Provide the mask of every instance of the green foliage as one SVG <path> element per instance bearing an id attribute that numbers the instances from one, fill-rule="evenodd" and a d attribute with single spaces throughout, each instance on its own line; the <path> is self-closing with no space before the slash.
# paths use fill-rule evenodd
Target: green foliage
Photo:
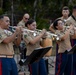
<path id="1" fill-rule="evenodd" d="M 69 10 L 72 11 L 73 4 L 74 6 L 76 4 L 76 0 L 3 0 L 4 1 L 3 4 L 3 9 L 0 9 L 0 14 L 4 13 L 2 12 L 8 12 L 6 13 L 11 14 L 11 9 L 12 1 L 13 1 L 14 12 L 13 13 L 17 16 L 15 16 L 18 24 L 19 19 L 20 21 L 24 13 L 28 12 L 30 14 L 31 18 L 34 18 L 37 22 L 39 30 L 40 29 L 46 28 L 48 30 L 50 24 L 49 21 L 52 20 L 52 21 L 56 19 L 57 18 L 62 16 L 61 11 L 63 6 L 67 6 L 71 9 Z"/>
<path id="2" fill-rule="evenodd" d="M 50 24 L 49 19 L 39 18 L 37 21 L 37 28 L 39 29 L 43 29 L 44 28 L 48 30 L 49 26 L 49 22 Z"/>
<path id="3" fill-rule="evenodd" d="M 4 14 L 3 13 L 3 11 L 1 7 L 0 9 L 0 15 Z"/>

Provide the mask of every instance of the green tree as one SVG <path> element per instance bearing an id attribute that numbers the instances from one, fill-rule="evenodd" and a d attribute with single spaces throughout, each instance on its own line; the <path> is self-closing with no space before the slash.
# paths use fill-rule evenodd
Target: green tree
<path id="1" fill-rule="evenodd" d="M 61 16 L 62 15 L 61 12 L 63 6 L 68 6 L 70 9 L 71 11 L 74 4 L 75 5 L 76 4 L 76 0 L 6 0 L 2 0 L 0 1 L 1 7 L 0 5 L 1 9 L 0 10 L 3 14 L 3 12 L 11 16 L 13 13 L 14 19 L 15 22 L 16 20 L 15 24 L 19 22 L 19 19 L 20 21 L 24 13 L 28 12 L 30 14 L 31 18 L 35 19 L 37 21 L 38 27 L 38 28 L 42 29 L 43 28 L 49 29 L 48 28 L 50 24 L 50 21 L 52 21 Z M 13 12 L 11 7 L 12 5 L 12 1 L 13 1 Z"/>

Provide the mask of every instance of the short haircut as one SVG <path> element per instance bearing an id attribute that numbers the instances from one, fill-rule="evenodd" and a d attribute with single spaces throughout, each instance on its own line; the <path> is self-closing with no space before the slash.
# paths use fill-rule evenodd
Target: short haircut
<path id="1" fill-rule="evenodd" d="M 55 28 L 57 30 L 56 26 L 58 26 L 58 22 L 59 20 L 63 21 L 60 19 L 56 19 L 53 23 L 54 30 Z"/>
<path id="2" fill-rule="evenodd" d="M 61 9 L 64 10 L 68 10 L 70 9 L 66 6 L 65 6 Z"/>
<path id="3" fill-rule="evenodd" d="M 76 5 L 72 7 L 74 8 L 72 9 L 76 9 Z"/>
<path id="4" fill-rule="evenodd" d="M 4 18 L 4 16 L 2 15 L 0 15 L 0 20 Z"/>
<path id="5" fill-rule="evenodd" d="M 26 28 L 27 27 L 29 23 L 29 26 L 31 24 L 36 21 L 32 19 L 28 20 L 25 24 Z"/>
<path id="6" fill-rule="evenodd" d="M 4 17 L 8 15 L 5 14 L 4 15 L 0 15 L 0 20 L 4 18 Z"/>

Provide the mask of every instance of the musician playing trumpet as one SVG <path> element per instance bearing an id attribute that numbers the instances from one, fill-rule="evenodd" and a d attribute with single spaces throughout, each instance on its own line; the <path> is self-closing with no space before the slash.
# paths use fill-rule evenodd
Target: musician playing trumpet
<path id="1" fill-rule="evenodd" d="M 39 33 L 35 31 L 37 27 L 36 22 L 35 20 L 28 20 L 26 24 L 25 24 L 28 30 L 31 30 L 36 32 L 31 32 L 27 31 L 29 32 L 23 34 L 23 39 L 26 45 L 27 50 L 26 55 L 27 57 L 32 53 L 35 48 L 40 48 L 40 42 L 45 35 L 46 31 L 44 28 L 41 33 Z M 39 72 L 40 74 L 41 75 L 47 75 L 47 72 L 45 62 L 43 58 L 42 58 L 37 62 L 35 62 L 31 64 L 32 70 L 32 75 L 38 75 Z"/>
<path id="2" fill-rule="evenodd" d="M 14 44 L 18 46 L 20 44 L 21 40 L 21 28 L 19 27 L 17 27 L 14 33 L 13 33 L 9 31 L 8 30 L 10 24 L 10 20 L 8 16 L 6 15 L 1 15 L 0 18 L 0 75 L 18 75 L 17 67 L 16 63 L 14 59 L 14 51 L 13 46 Z"/>
<path id="3" fill-rule="evenodd" d="M 58 60 L 56 60 L 56 69 L 55 69 L 55 75 L 59 74 L 58 75 L 63 75 L 64 74 L 64 75 L 71 75 L 72 73 L 71 73 L 71 70 L 73 67 L 72 67 L 74 65 L 72 64 L 72 56 L 67 54 L 71 49 L 73 47 L 71 46 L 70 38 L 72 38 L 73 35 L 76 35 L 75 33 L 72 32 L 73 30 L 76 31 L 73 24 L 70 25 L 69 28 L 66 30 L 66 27 L 64 27 L 64 24 L 63 21 L 61 19 L 58 19 L 54 21 L 54 24 L 53 25 L 56 30 L 56 34 L 59 36 L 59 39 L 57 39 L 57 43 L 58 43 L 59 49 L 58 50 L 57 58 Z M 72 32 L 72 33 L 71 33 Z M 70 61 L 71 61 L 71 62 Z M 71 65 L 72 65 L 72 66 Z"/>
<path id="4" fill-rule="evenodd" d="M 75 29 L 76 25 L 76 5 L 74 5 L 72 9 L 72 13 L 68 19 L 67 18 L 66 25 L 70 26 L 71 22 L 74 26 Z M 74 51 L 73 57 L 74 61 L 73 59 L 73 65 L 72 63 L 73 69 L 71 71 L 73 75 L 76 75 L 76 57 L 75 59 L 76 55 L 76 51 Z M 76 35 L 72 37 L 74 38 L 72 39 L 71 40 L 71 44 L 73 47 L 76 43 L 76 37 L 75 39 Z M 74 31 L 75 35 L 76 33 L 76 31 Z"/>

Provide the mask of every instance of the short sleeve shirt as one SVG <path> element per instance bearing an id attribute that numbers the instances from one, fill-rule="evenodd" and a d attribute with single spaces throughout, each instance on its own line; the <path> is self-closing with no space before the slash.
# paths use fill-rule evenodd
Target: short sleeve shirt
<path id="1" fill-rule="evenodd" d="M 24 28 L 28 28 L 25 26 L 25 22 L 22 20 L 16 25 L 18 26 L 22 26 Z"/>
<path id="2" fill-rule="evenodd" d="M 0 28 L 0 54 L 5 55 L 13 55 L 14 53 L 13 47 L 13 43 L 12 42 L 8 44 L 3 43 L 3 40 L 9 36 L 13 35 L 12 34 L 10 31 L 4 30 Z"/>
<path id="3" fill-rule="evenodd" d="M 35 40 L 33 39 L 39 35 L 37 32 L 33 33 L 32 32 L 28 32 L 24 34 L 23 35 L 23 39 L 26 45 L 27 50 L 26 55 L 28 56 L 33 52 L 35 48 L 39 48 L 40 46 L 40 40 L 34 44 L 33 45 L 31 44 L 30 43 L 31 40 Z"/>
<path id="4" fill-rule="evenodd" d="M 65 24 L 66 27 L 69 27 L 72 23 L 76 28 L 76 22 L 71 15 L 67 20 Z M 71 33 L 74 34 L 74 30 L 72 30 Z"/>
<path id="5" fill-rule="evenodd" d="M 70 24 L 74 24 L 72 25 L 76 26 L 76 22 L 72 17 L 71 15 L 67 20 L 65 25 L 68 26 L 70 26 Z"/>
<path id="6" fill-rule="evenodd" d="M 71 49 L 70 36 L 72 34 L 68 35 L 68 37 L 63 41 L 60 39 L 59 40 L 59 44 L 58 42 L 59 46 L 58 53 L 63 53 L 67 50 Z M 58 31 L 57 29 L 56 34 L 57 34 L 59 38 L 63 37 L 65 34 L 66 29 L 65 26 L 63 31 Z"/>

